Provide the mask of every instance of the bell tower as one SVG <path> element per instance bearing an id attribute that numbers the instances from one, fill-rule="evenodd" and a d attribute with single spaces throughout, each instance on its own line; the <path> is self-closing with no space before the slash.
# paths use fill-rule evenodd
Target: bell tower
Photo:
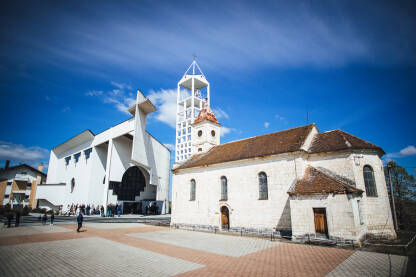
<path id="1" fill-rule="evenodd" d="M 193 128 L 192 124 L 204 106 L 210 102 L 210 85 L 196 61 L 196 57 L 194 54 L 194 59 L 177 85 L 177 105 L 176 122 L 175 163 L 183 163 L 195 153 L 192 148 L 193 142 Z"/>
<path id="2" fill-rule="evenodd" d="M 192 150 L 192 154 L 198 154 L 203 153 L 209 151 L 212 147 L 220 144 L 220 125 L 217 120 L 214 114 L 207 103 L 204 107 L 200 112 L 192 125 L 193 129 L 192 134 L 193 139 Z"/>

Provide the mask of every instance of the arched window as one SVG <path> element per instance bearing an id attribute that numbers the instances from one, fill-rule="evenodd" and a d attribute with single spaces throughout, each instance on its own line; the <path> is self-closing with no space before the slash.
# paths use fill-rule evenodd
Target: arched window
<path id="1" fill-rule="evenodd" d="M 228 198 L 228 191 L 227 178 L 224 176 L 222 176 L 221 179 L 221 200 L 227 200 Z"/>
<path id="2" fill-rule="evenodd" d="M 190 201 L 194 201 L 196 197 L 195 198 L 196 192 L 196 183 L 194 179 L 192 179 L 190 185 Z"/>
<path id="3" fill-rule="evenodd" d="M 71 180 L 71 194 L 73 192 L 75 185 L 75 180 L 73 177 Z"/>
<path id="4" fill-rule="evenodd" d="M 268 199 L 268 190 L 267 177 L 266 173 L 262 172 L 261 171 L 258 175 L 259 181 L 259 199 L 263 200 Z"/>
<path id="5" fill-rule="evenodd" d="M 371 166 L 367 165 L 365 165 L 363 169 L 363 173 L 365 186 L 367 196 L 372 197 L 377 197 L 377 190 L 374 176 L 374 172 Z"/>

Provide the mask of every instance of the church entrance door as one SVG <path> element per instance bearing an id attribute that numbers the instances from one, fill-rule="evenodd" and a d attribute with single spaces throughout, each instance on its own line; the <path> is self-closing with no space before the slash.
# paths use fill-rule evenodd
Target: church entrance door
<path id="1" fill-rule="evenodd" d="M 222 229 L 229 229 L 229 211 L 227 207 L 226 206 L 222 206 L 221 209 L 221 225 Z"/>
<path id="2" fill-rule="evenodd" d="M 315 229 L 317 235 L 323 235 L 328 236 L 327 224 L 326 213 L 326 209 L 324 208 L 313 208 L 314 213 L 314 217 Z"/>

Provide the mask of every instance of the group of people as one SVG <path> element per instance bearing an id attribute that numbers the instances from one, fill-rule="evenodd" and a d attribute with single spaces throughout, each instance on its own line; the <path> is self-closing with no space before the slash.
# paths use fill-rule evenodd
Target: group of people
<path id="1" fill-rule="evenodd" d="M 85 215 L 99 215 L 104 212 L 104 207 L 101 205 L 94 206 L 94 204 L 90 205 L 80 204 L 72 204 L 67 206 L 67 210 L 68 210 L 67 214 L 68 216 L 72 215 L 76 215 L 80 213 L 84 214 Z"/>
<path id="2" fill-rule="evenodd" d="M 14 217 L 13 213 L 11 212 L 10 211 L 7 215 L 7 227 L 9 228 L 11 227 L 11 223 Z M 15 223 L 15 227 L 18 227 L 20 223 L 20 219 L 21 215 L 19 211 L 17 211 L 16 214 Z"/>
<path id="3" fill-rule="evenodd" d="M 42 222 L 42 225 L 46 225 L 46 223 L 48 220 L 48 218 L 47 213 L 44 213 L 43 216 L 41 215 L 38 216 L 38 220 Z M 53 225 L 54 223 L 55 216 L 53 212 L 50 217 L 50 224 Z"/>
<path id="4" fill-rule="evenodd" d="M 103 217 L 107 216 L 108 217 L 114 217 L 116 214 L 119 218 L 120 217 L 122 213 L 122 206 L 119 204 L 113 205 L 115 204 L 108 204 L 107 207 L 107 211 L 105 214 L 105 210 L 103 205 L 100 205 L 94 206 L 94 204 L 90 205 L 80 204 L 72 204 L 67 206 L 68 211 L 67 216 L 73 215 L 77 215 L 81 213 L 88 216 L 91 215 L 100 215 Z"/>

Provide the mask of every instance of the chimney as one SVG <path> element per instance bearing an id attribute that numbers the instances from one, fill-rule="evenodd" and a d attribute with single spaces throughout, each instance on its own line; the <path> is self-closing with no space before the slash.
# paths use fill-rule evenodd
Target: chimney
<path id="1" fill-rule="evenodd" d="M 41 163 L 39 164 L 37 169 L 42 172 L 43 172 L 43 163 Z"/>
<path id="2" fill-rule="evenodd" d="M 8 169 L 10 164 L 10 160 L 6 160 L 5 165 L 5 167 L 3 168 Z"/>

